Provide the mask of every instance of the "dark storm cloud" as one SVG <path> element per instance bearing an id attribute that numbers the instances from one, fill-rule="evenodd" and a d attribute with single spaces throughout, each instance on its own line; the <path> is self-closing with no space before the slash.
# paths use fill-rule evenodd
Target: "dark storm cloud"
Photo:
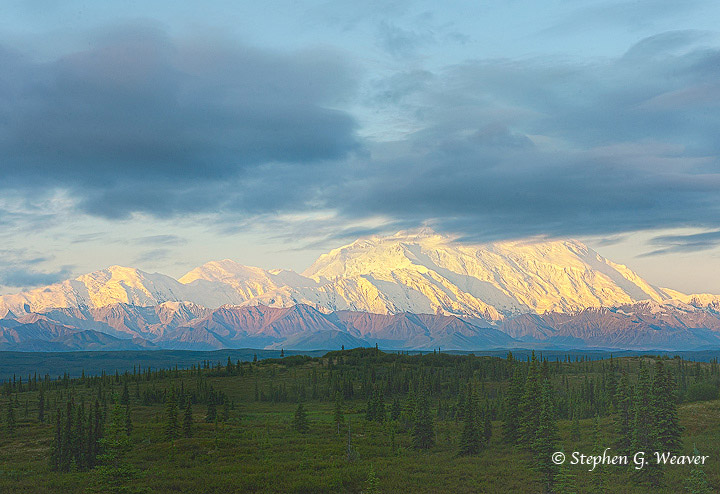
<path id="1" fill-rule="evenodd" d="M 94 40 L 87 50 L 66 54 L 49 61 L 37 61 L 9 50 L 0 50 L 0 168 L 3 178 L 0 187 L 17 189 L 67 188 L 73 192 L 84 212 L 118 219 L 138 210 L 158 217 L 216 208 L 226 197 L 213 192 L 213 186 L 253 176 L 259 166 L 277 163 L 292 163 L 300 167 L 342 158 L 358 146 L 353 117 L 332 107 L 354 91 L 354 71 L 336 52 L 320 49 L 285 54 L 263 51 L 218 40 L 172 39 L 159 29 L 142 26 L 119 29 Z M 242 196 L 245 192 L 238 188 L 233 195 Z"/>

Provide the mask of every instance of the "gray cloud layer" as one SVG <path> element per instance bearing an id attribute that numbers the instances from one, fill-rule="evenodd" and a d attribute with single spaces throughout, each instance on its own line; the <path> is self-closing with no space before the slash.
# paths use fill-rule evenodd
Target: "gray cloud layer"
<path id="1" fill-rule="evenodd" d="M 358 103 L 358 71 L 338 53 L 319 49 L 287 54 L 264 51 L 223 42 L 172 39 L 159 30 L 142 27 L 114 31 L 85 50 L 42 62 L 5 50 L 0 55 L 0 149 L 1 189 L 32 195 L 61 188 L 71 192 L 80 211 L 112 219 L 138 212 L 165 218 L 190 213 L 218 213 L 217 222 L 245 220 L 280 212 L 336 211 L 338 220 L 325 233 L 330 234 L 351 220 L 377 216 L 388 218 L 389 229 L 432 221 L 438 228 L 482 240 L 538 234 L 553 235 L 610 234 L 641 229 L 684 226 L 720 228 L 720 144 L 720 49 L 705 46 L 702 32 L 669 32 L 640 41 L 618 59 L 578 63 L 552 59 L 472 61 L 436 72 L 420 70 L 393 74 L 370 87 L 365 110 L 410 119 L 412 131 L 390 143 L 359 139 L 357 119 L 346 109 Z M 146 241 L 159 246 L 177 241 L 169 237 Z M 147 255 L 164 255 L 160 247 Z"/>
<path id="2" fill-rule="evenodd" d="M 717 136 L 720 132 L 720 50 L 694 46 L 703 36 L 699 32 L 671 32 L 641 41 L 619 59 L 583 64 L 546 60 L 480 60 L 452 67 L 442 74 L 412 73 L 394 77 L 382 93 L 382 97 L 415 114 L 423 127 L 403 141 L 374 147 L 375 160 L 361 163 L 349 186 L 355 192 L 344 210 L 347 215 L 382 214 L 414 220 L 436 219 L 443 227 L 465 233 L 468 238 L 495 238 L 538 234 L 561 235 L 600 234 L 674 226 L 714 227 L 720 224 L 720 168 Z"/>
<path id="3" fill-rule="evenodd" d="M 216 186 L 241 178 L 251 178 L 258 167 L 265 166 L 270 174 L 274 163 L 291 163 L 303 166 L 344 157 L 358 146 L 353 117 L 330 108 L 353 91 L 353 69 L 332 51 L 320 50 L 281 54 L 215 41 L 173 40 L 158 30 L 144 26 L 117 30 L 99 39 L 86 51 L 69 54 L 47 62 L 38 62 L 7 50 L 0 52 L 0 147 L 0 169 L 4 178 L 0 188 L 69 188 L 76 194 L 82 211 L 115 219 L 136 211 L 159 215 L 211 210 L 229 198 L 243 204 L 244 190 L 216 190 Z"/>

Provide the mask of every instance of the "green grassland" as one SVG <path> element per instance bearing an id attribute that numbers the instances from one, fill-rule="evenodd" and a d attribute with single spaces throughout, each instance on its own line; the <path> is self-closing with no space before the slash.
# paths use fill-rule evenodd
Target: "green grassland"
<path id="1" fill-rule="evenodd" d="M 504 400 L 510 380 L 505 358 L 437 355 L 403 356 L 348 351 L 331 353 L 332 364 L 327 357 L 289 357 L 236 365 L 230 373 L 224 365 L 204 364 L 196 369 L 130 373 L 100 377 L 46 381 L 5 388 L 0 401 L 0 424 L 11 401 L 16 418 L 15 429 L 0 428 L 0 493 L 109 492 L 98 468 L 65 472 L 51 471 L 49 458 L 55 435 L 55 415 L 71 397 L 75 404 L 101 401 L 106 411 L 121 396 L 127 383 L 132 424 L 131 446 L 122 461 L 129 473 L 115 490 L 129 492 L 359 493 L 364 492 L 409 493 L 546 492 L 546 485 L 536 468 L 533 453 L 521 445 L 508 444 L 503 435 Z M 597 442 L 593 433 L 593 417 L 598 412 L 601 446 L 614 447 L 617 437 L 611 396 L 602 404 L 602 391 L 595 391 L 594 406 L 585 406 L 578 434 L 563 407 L 583 399 L 580 390 L 590 381 L 600 388 L 609 364 L 605 361 L 549 363 L 551 382 L 558 395 L 559 448 L 591 454 Z M 712 363 L 688 364 L 689 374 L 680 376 L 681 361 L 669 359 L 665 365 L 674 370 L 680 391 L 679 420 L 683 427 L 682 452 L 688 455 L 695 447 L 710 458 L 703 469 L 712 492 L 720 491 L 720 400 L 688 401 L 687 389 L 702 378 L 718 386 Z M 691 468 L 684 465 L 666 467 L 660 488 L 633 481 L 631 467 L 606 466 L 590 473 L 587 466 L 567 466 L 578 492 L 682 492 Z M 473 383 L 486 412 L 492 415 L 492 435 L 478 455 L 458 455 L 464 422 L 450 414 L 457 392 L 469 381 Z M 167 397 L 174 392 L 209 388 L 226 403 L 217 407 L 218 420 L 207 422 L 208 405 L 200 401 L 192 404 L 193 436 L 167 439 Z M 428 385 L 433 418 L 434 446 L 423 451 L 413 448 L 411 412 L 413 397 L 424 391 L 421 385 L 414 392 L 412 378 L 435 375 Z M 403 409 L 397 420 L 369 421 L 366 417 L 368 386 L 390 374 L 409 381 L 408 393 L 385 393 L 387 408 L 397 398 Z M 651 369 L 655 360 L 647 357 L 624 357 L 612 363 L 635 378 L 640 365 Z M 308 413 L 309 433 L 296 432 L 292 423 L 300 398 Z M 335 423 L 336 390 L 350 382 L 354 395 L 342 399 L 343 424 Z M 40 388 L 44 389 L 45 423 L 38 421 Z M 163 396 L 148 404 L 149 391 Z M 179 421 L 183 420 L 184 404 L 179 403 Z"/>

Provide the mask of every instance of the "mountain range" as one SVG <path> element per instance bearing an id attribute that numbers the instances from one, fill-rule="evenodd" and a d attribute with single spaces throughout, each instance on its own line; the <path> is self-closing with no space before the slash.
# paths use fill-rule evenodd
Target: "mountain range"
<path id="1" fill-rule="evenodd" d="M 245 266 L 228 259 L 206 263 L 177 279 L 158 273 L 150 274 L 134 268 L 114 266 L 53 285 L 0 297 L 0 349 L 15 350 L 145 349 L 160 348 L 187 349 L 252 348 L 322 349 L 374 345 L 392 349 L 481 349 L 532 345 L 642 349 L 685 349 L 720 346 L 720 296 L 708 294 L 689 295 L 650 284 L 626 266 L 612 262 L 577 240 L 528 240 L 468 246 L 427 229 L 361 239 L 323 255 L 302 273 Z"/>

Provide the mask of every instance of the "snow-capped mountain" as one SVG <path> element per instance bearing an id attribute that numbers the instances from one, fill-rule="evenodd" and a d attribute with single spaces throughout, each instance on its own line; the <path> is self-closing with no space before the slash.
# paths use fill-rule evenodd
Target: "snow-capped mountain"
<path id="1" fill-rule="evenodd" d="M 153 307 L 170 302 L 186 302 L 211 309 L 225 305 L 287 307 L 303 303 L 324 312 L 356 311 L 380 314 L 414 313 L 456 315 L 488 325 L 520 314 L 573 313 L 594 307 L 615 307 L 646 300 L 659 303 L 674 300 L 697 307 L 720 308 L 720 297 L 712 295 L 688 295 L 651 285 L 625 266 L 614 263 L 576 240 L 541 241 L 533 240 L 467 245 L 426 229 L 416 232 L 401 232 L 391 236 L 375 236 L 358 240 L 321 256 L 302 274 L 284 270 L 266 270 L 242 265 L 230 260 L 211 262 L 192 270 L 178 280 L 161 274 L 149 274 L 133 268 L 115 266 L 47 287 L 0 297 L 0 317 L 47 312 L 56 309 L 92 310 L 119 304 Z"/>
<path id="2" fill-rule="evenodd" d="M 648 299 L 658 301 L 672 298 L 665 291 L 649 284 L 625 266 L 613 263 L 578 241 L 526 241 L 504 242 L 474 246 L 459 244 L 444 236 L 426 230 L 416 234 L 402 232 L 390 237 L 376 237 L 356 241 L 322 256 L 302 274 L 319 281 L 365 279 L 383 291 L 400 309 L 415 312 L 442 312 L 487 318 L 496 320 L 504 316 L 528 312 L 543 313 L 549 311 L 575 311 L 588 307 L 611 306 Z"/>

